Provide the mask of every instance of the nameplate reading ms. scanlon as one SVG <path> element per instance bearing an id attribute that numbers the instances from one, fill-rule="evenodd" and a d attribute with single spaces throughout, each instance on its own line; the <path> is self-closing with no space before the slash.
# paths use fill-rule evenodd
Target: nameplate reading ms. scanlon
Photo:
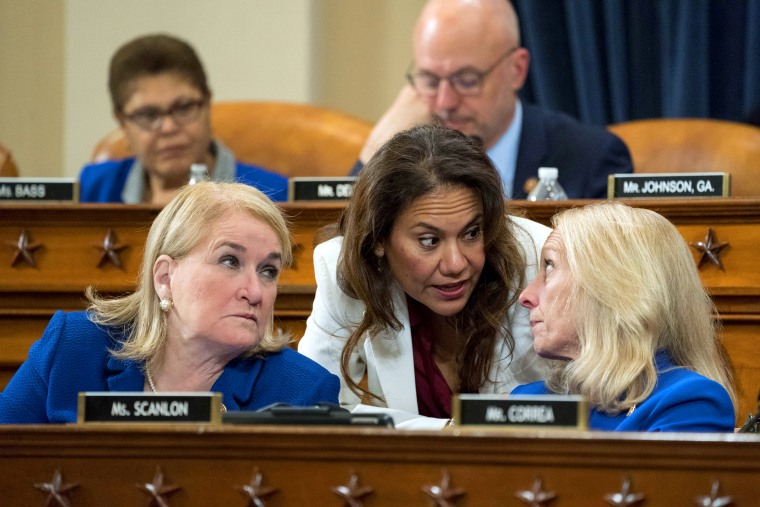
<path id="1" fill-rule="evenodd" d="M 139 392 L 80 392 L 78 400 L 78 412 L 77 423 L 176 423 L 221 424 L 222 393 L 200 392 L 163 392 L 159 393 Z"/>
<path id="2" fill-rule="evenodd" d="M 453 407 L 455 426 L 466 427 L 515 429 L 536 428 L 579 429 L 583 430 L 588 428 L 588 415 L 587 404 L 582 396 L 534 395 L 511 395 L 460 394 L 455 396 Z"/>
<path id="3" fill-rule="evenodd" d="M 293 177 L 289 179 L 288 199 L 290 202 L 307 201 L 344 201 L 350 198 L 356 177 L 350 176 L 345 177 Z"/>
<path id="4" fill-rule="evenodd" d="M 39 203 L 73 203 L 78 202 L 78 181 L 74 178 L 32 178 L 0 178 L 0 202 Z"/>

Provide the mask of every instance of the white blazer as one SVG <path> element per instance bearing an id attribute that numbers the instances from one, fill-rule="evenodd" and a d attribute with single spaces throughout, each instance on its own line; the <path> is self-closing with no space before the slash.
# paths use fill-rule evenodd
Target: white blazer
<path id="1" fill-rule="evenodd" d="M 380 406 L 362 405 L 360 400 L 347 386 L 340 373 L 341 350 L 351 332 L 361 320 L 365 307 L 362 302 L 347 295 L 338 287 L 336 276 L 336 268 L 343 238 L 337 237 L 318 245 L 314 251 L 314 265 L 317 288 L 312 312 L 307 321 L 306 331 L 298 346 L 299 351 L 322 365 L 341 379 L 340 403 L 355 412 L 385 412 L 392 416 L 398 428 L 435 429 L 444 427 L 448 420 L 420 416 L 418 411 L 411 336 L 406 298 L 399 285 L 394 295 L 394 302 L 402 328 L 399 332 L 390 329 L 377 336 L 363 338 L 353 352 L 349 364 L 349 373 L 354 382 L 359 383 L 366 373 L 370 391 L 382 397 L 386 402 Z M 517 304 L 509 310 L 510 330 L 515 341 L 515 347 L 511 359 L 503 341 L 497 344 L 488 381 L 480 389 L 480 393 L 509 393 L 515 386 L 547 378 L 548 363 L 534 353 L 528 310 Z M 536 275 L 541 248 L 552 229 L 524 218 L 510 217 L 517 238 L 524 250 L 527 264 L 526 279 L 529 283 Z"/>

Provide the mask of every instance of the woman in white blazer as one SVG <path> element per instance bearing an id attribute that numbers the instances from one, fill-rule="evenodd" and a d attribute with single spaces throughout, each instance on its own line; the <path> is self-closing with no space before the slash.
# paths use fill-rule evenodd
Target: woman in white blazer
<path id="1" fill-rule="evenodd" d="M 517 385 L 545 378 L 548 364 L 534 353 L 527 311 L 516 302 L 520 291 L 535 277 L 539 253 L 551 229 L 534 222 L 508 215 L 498 174 L 477 140 L 447 128 L 425 125 L 399 133 L 386 143 L 361 171 L 339 225 L 339 235 L 315 247 L 314 258 L 317 291 L 305 333 L 297 349 L 341 378 L 340 403 L 356 412 L 390 412 L 398 428 L 440 429 L 451 421 L 451 396 L 457 393 L 508 393 Z"/>

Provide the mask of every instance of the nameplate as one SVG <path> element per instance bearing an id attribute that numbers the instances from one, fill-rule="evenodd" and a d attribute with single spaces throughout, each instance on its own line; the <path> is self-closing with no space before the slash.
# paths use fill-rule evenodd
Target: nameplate
<path id="1" fill-rule="evenodd" d="M 0 178 L 0 202 L 49 203 L 78 202 L 78 184 L 76 178 Z"/>
<path id="2" fill-rule="evenodd" d="M 728 197 L 730 193 L 730 174 L 723 172 L 705 172 L 701 173 L 649 173 L 627 174 L 613 174 L 608 176 L 608 198 L 693 197 Z"/>
<path id="3" fill-rule="evenodd" d="M 580 396 L 520 395 L 500 395 L 460 394 L 454 397 L 454 425 L 460 427 L 468 427 L 516 429 L 535 428 L 577 429 L 583 430 L 588 428 L 588 413 L 586 401 Z"/>
<path id="4" fill-rule="evenodd" d="M 78 399 L 78 412 L 77 423 L 186 423 L 217 424 L 221 423 L 221 410 L 222 398 L 221 393 L 200 392 L 196 393 L 180 392 L 176 393 L 168 392 L 157 393 L 139 392 L 80 392 Z"/>
<path id="5" fill-rule="evenodd" d="M 289 201 L 337 201 L 349 199 L 352 193 L 353 185 L 356 177 L 293 177 L 289 179 Z"/>

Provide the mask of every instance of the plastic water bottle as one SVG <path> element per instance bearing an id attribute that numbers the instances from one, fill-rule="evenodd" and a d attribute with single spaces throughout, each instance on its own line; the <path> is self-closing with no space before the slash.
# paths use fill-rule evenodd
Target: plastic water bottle
<path id="1" fill-rule="evenodd" d="M 552 200 L 567 200 L 568 197 L 564 190 L 558 182 L 558 168 L 541 167 L 538 170 L 539 181 L 533 189 L 528 195 L 527 199 L 531 201 Z"/>
<path id="2" fill-rule="evenodd" d="M 188 184 L 194 184 L 203 181 L 209 180 L 209 176 L 206 164 L 192 164 L 190 170 L 190 176 Z"/>

